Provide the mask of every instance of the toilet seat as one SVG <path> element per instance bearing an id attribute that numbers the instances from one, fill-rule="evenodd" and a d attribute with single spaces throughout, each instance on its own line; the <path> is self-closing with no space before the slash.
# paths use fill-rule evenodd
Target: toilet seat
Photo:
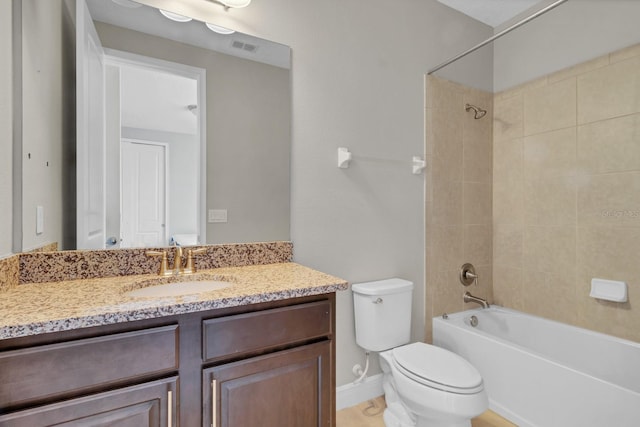
<path id="1" fill-rule="evenodd" d="M 482 378 L 477 369 L 466 360 L 458 355 L 442 348 L 424 343 L 417 342 L 392 349 L 393 362 L 402 374 L 428 387 L 448 392 L 460 394 L 474 394 L 483 390 L 483 383 Z"/>

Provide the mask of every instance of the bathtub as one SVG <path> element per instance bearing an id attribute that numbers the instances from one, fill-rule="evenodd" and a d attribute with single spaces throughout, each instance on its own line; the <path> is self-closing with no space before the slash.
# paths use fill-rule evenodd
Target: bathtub
<path id="1" fill-rule="evenodd" d="M 475 309 L 449 315 L 447 319 L 436 317 L 433 322 L 433 339 L 435 344 L 459 354 L 471 362 L 479 371 L 483 378 L 492 410 L 522 427 L 640 427 L 640 344 L 496 306 L 486 309 Z M 476 327 L 471 327 L 471 316 L 476 316 L 478 323 Z"/>

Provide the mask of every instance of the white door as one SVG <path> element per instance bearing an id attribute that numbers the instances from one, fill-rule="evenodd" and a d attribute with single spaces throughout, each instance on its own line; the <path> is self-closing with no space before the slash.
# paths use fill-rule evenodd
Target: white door
<path id="1" fill-rule="evenodd" d="M 105 200 L 105 150 L 104 85 L 104 56 L 102 47 L 86 4 L 84 0 L 76 0 L 76 46 L 77 134 L 76 151 L 77 159 L 76 175 L 77 187 L 77 249 L 97 249 L 104 248 L 106 239 L 105 232 L 106 211 Z"/>
<path id="2" fill-rule="evenodd" d="M 167 226 L 166 222 L 167 212 L 167 145 L 148 142 L 122 140 L 121 152 L 122 186 L 121 247 L 134 247 L 165 246 L 169 243 L 166 234 Z"/>

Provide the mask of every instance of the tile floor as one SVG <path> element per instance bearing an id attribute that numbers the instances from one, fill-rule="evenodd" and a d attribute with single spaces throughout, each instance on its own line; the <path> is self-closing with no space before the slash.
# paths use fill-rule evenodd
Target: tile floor
<path id="1" fill-rule="evenodd" d="M 337 427 L 385 427 L 382 416 L 385 406 L 384 398 L 382 396 L 349 408 L 346 408 L 337 412 Z M 489 410 L 472 420 L 472 427 L 518 427 L 510 422 Z"/>

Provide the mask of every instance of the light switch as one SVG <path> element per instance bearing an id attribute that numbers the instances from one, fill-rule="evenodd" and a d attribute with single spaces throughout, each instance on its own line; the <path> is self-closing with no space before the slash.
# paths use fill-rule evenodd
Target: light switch
<path id="1" fill-rule="evenodd" d="M 36 234 L 42 234 L 44 231 L 44 210 L 43 206 L 37 206 L 36 209 Z"/>
<path id="2" fill-rule="evenodd" d="M 227 210 L 225 209 L 209 209 L 208 212 L 208 222 L 211 223 L 226 223 L 227 221 Z"/>

